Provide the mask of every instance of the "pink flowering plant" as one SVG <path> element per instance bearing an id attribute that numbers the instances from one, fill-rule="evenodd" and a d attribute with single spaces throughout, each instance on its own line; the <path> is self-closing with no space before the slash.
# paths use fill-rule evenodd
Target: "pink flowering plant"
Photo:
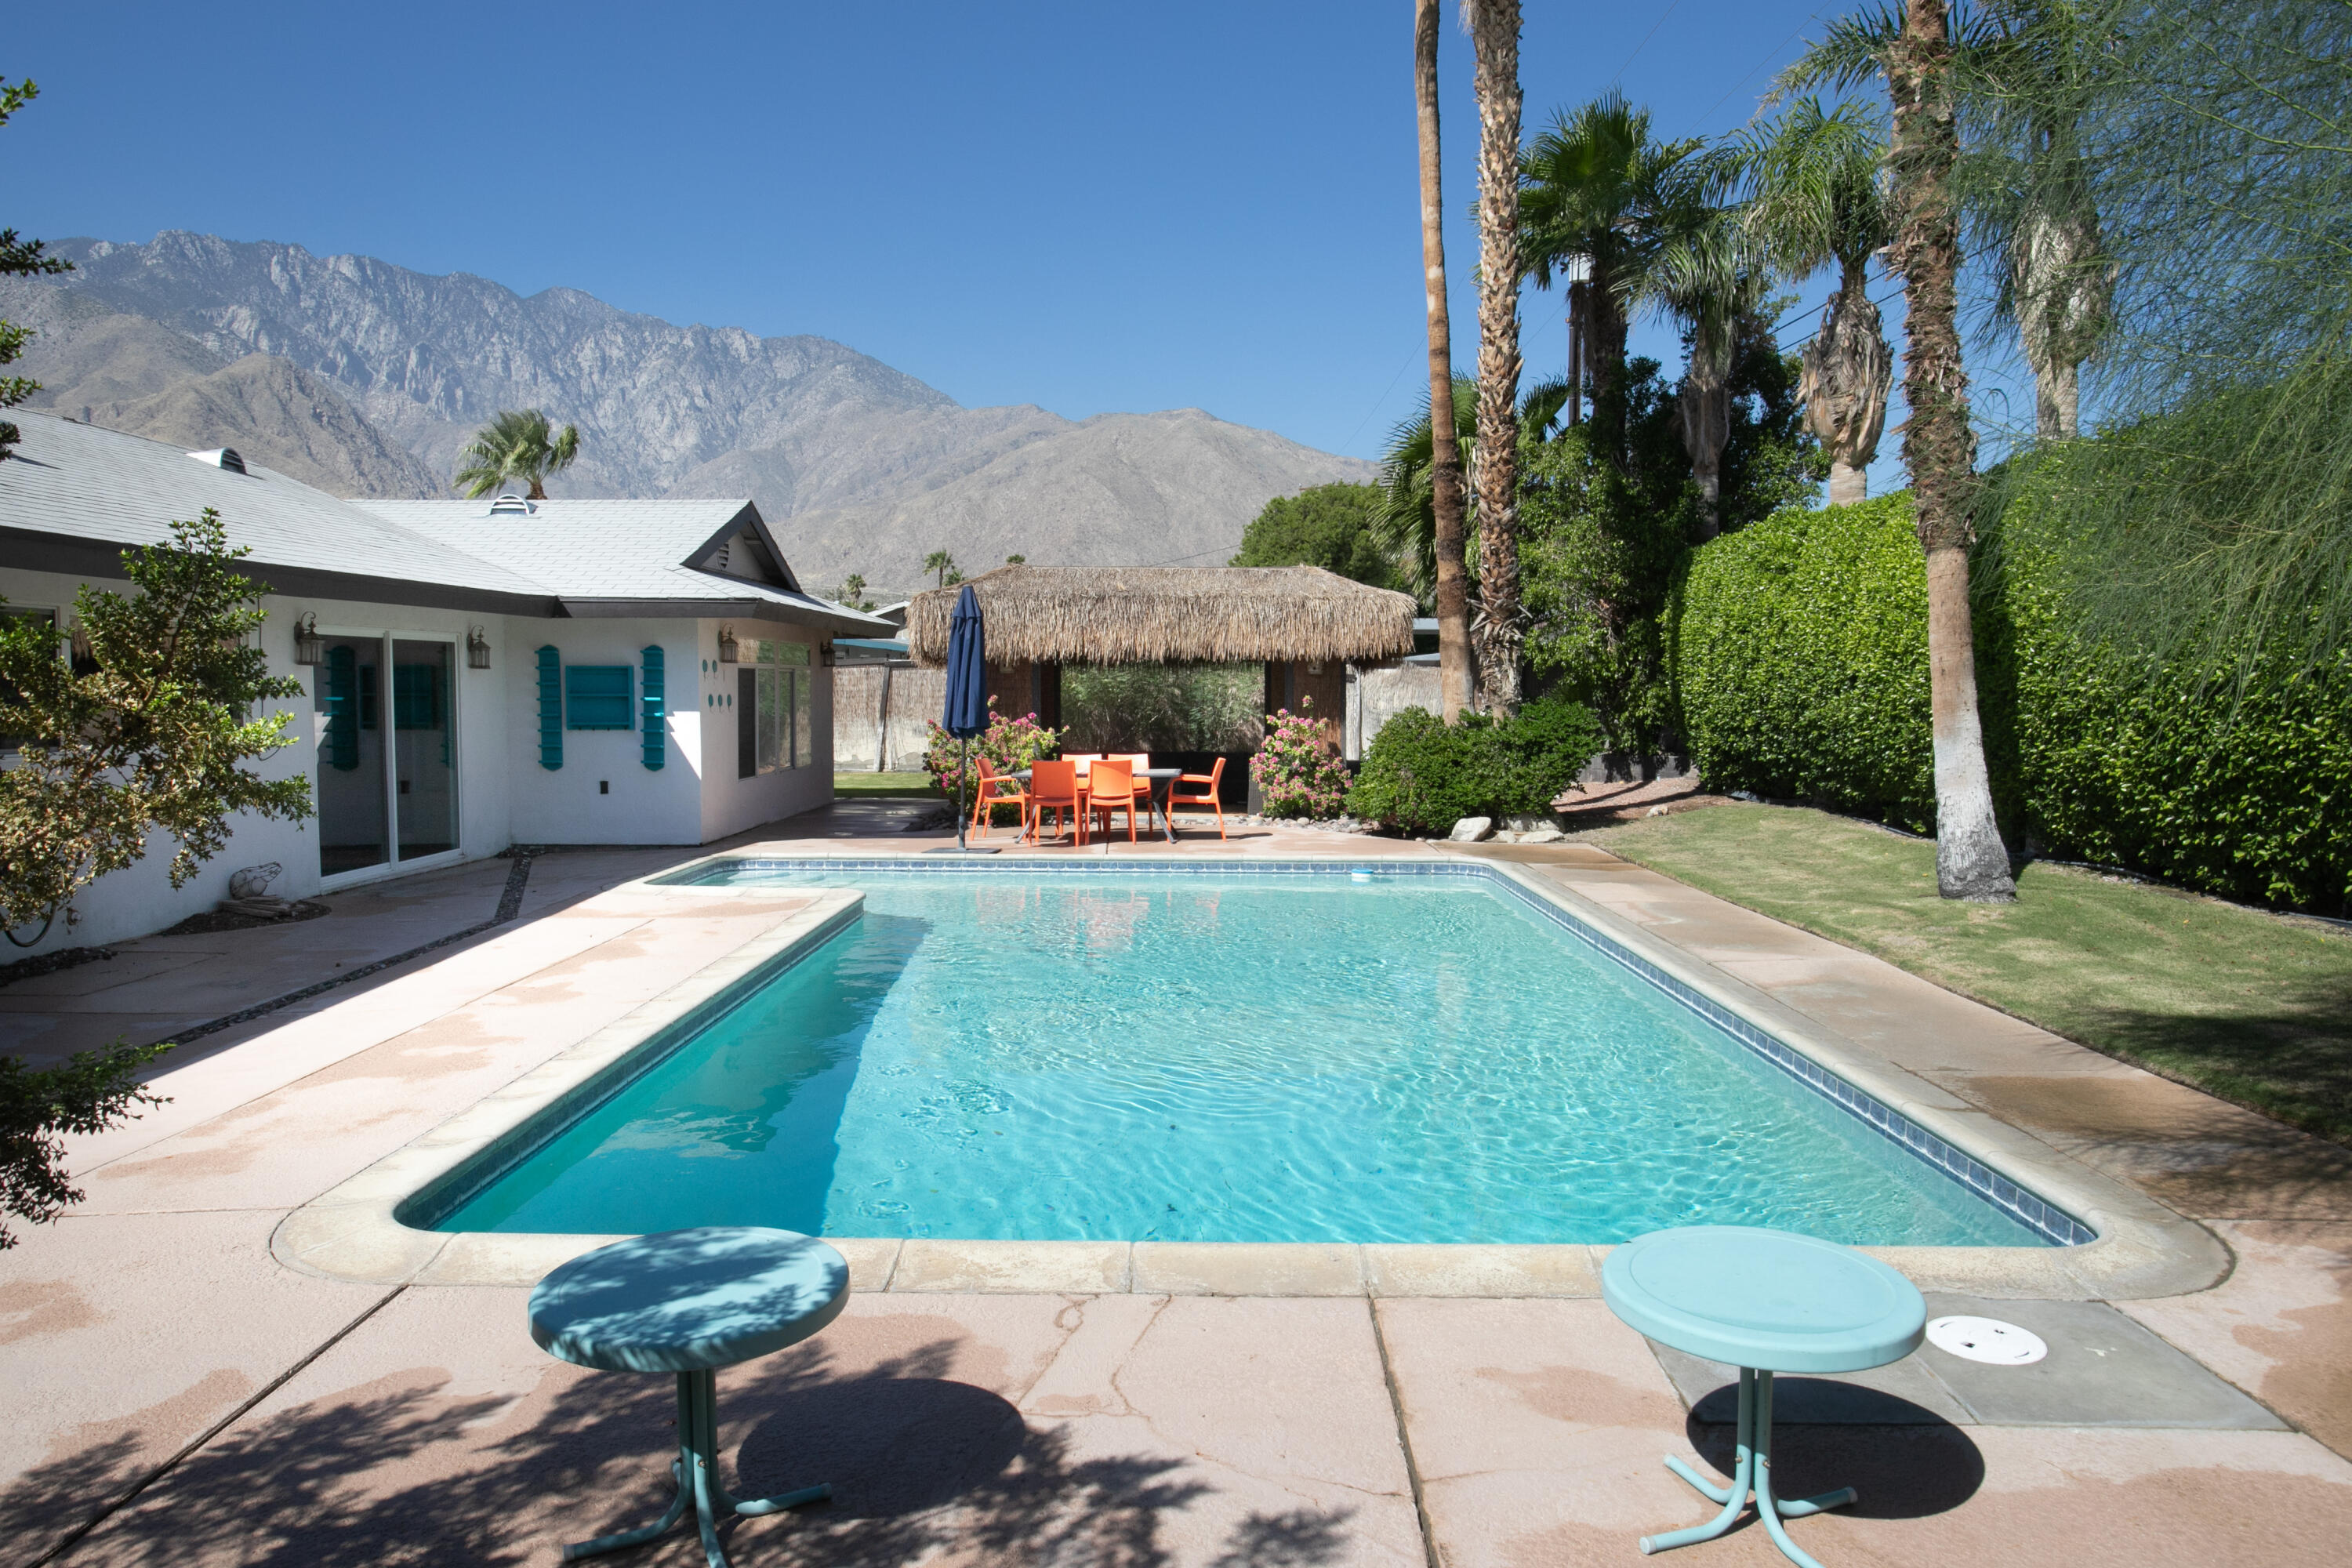
<path id="1" fill-rule="evenodd" d="M 989 699 L 990 719 L 987 727 L 966 745 L 961 798 L 968 804 L 974 799 L 978 785 L 978 762 L 984 757 L 997 774 L 1012 774 L 1057 752 L 1059 741 L 1056 731 L 1041 727 L 1034 712 L 1016 717 L 996 712 L 994 697 Z M 950 801 L 957 800 L 959 742 L 935 721 L 929 723 L 925 768 Z M 991 822 L 1011 824 L 1018 822 L 1017 808 L 1008 805 L 992 811 Z"/>
<path id="2" fill-rule="evenodd" d="M 1250 764 L 1267 816 L 1328 820 L 1343 816 L 1350 777 L 1328 722 L 1311 717 L 1311 698 L 1296 716 L 1285 709 L 1267 718 L 1263 743 Z"/>

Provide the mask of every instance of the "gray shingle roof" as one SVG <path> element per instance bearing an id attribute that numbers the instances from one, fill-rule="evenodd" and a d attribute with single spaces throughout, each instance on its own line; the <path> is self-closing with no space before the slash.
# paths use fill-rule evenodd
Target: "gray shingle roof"
<path id="1" fill-rule="evenodd" d="M 530 515 L 491 515 L 484 500 L 343 500 L 260 467 L 243 475 L 199 461 L 180 447 L 44 415 L 18 411 L 24 439 L 0 468 L 0 547 L 12 565 L 35 544 L 123 546 L 168 542 L 170 520 L 192 518 L 207 505 L 218 509 L 232 543 L 250 548 L 249 563 L 282 591 L 341 592 L 366 597 L 361 583 L 394 584 L 410 597 L 419 585 L 509 600 L 502 607 L 522 613 L 616 613 L 618 605 L 677 605 L 673 613 L 734 614 L 750 605 L 775 605 L 790 619 L 850 634 L 894 629 L 879 620 L 791 589 L 693 569 L 684 563 L 721 533 L 758 519 L 749 500 L 556 500 L 539 501 Z"/>
<path id="2" fill-rule="evenodd" d="M 0 463 L 0 530 L 118 546 L 168 543 L 172 520 L 192 520 L 206 506 L 217 509 L 233 544 L 250 547 L 252 564 L 429 584 L 546 600 L 550 590 L 516 573 L 372 515 L 353 505 L 257 465 L 243 475 L 198 461 L 175 446 L 19 409 L 10 415 L 24 435 L 7 461 Z"/>

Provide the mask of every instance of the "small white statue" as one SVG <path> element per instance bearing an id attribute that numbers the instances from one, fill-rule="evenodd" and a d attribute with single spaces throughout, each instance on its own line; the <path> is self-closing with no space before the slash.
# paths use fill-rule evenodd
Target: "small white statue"
<path id="1" fill-rule="evenodd" d="M 272 862 L 241 869 L 232 874 L 229 883 L 229 894 L 234 899 L 253 899 L 262 897 L 270 882 L 280 875 L 283 868 L 280 863 Z"/>

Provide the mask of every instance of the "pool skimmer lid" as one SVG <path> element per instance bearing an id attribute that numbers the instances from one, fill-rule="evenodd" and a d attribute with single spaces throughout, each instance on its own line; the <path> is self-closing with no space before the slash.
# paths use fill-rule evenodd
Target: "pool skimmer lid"
<path id="1" fill-rule="evenodd" d="M 1940 1349 L 1966 1360 L 1995 1365 L 2021 1366 L 2043 1360 L 2048 1349 L 2042 1338 L 2022 1327 L 1986 1318 L 1962 1315 L 1939 1318 L 1929 1321 L 1926 1329 L 1927 1340 Z"/>

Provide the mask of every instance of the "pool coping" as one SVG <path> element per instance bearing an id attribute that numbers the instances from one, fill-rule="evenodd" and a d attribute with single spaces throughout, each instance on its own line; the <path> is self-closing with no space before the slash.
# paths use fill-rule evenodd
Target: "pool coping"
<path id="1" fill-rule="evenodd" d="M 1507 863 L 1444 854 L 1243 862 L 1202 856 L 1083 861 L 1020 856 L 949 863 L 915 855 L 731 852 L 703 858 L 611 889 L 694 901 L 773 898 L 773 887 L 697 886 L 681 879 L 725 861 L 823 863 L 855 869 L 997 875 L 1025 872 L 1264 875 L 1444 871 L 1499 880 L 1596 949 L 1643 975 L 1834 1101 L 1842 1083 L 2000 1179 L 2087 1226 L 2096 1238 L 2065 1247 L 1864 1247 L 1927 1289 L 2044 1299 L 2137 1300 L 2203 1289 L 2229 1273 L 2231 1255 L 2212 1232 L 1965 1101 L 1591 900 Z M 575 1117 L 667 1054 L 646 1048 L 676 1030 L 693 1028 L 832 938 L 862 913 L 862 893 L 829 889 L 767 931 L 288 1215 L 271 1237 L 273 1256 L 300 1272 L 369 1283 L 520 1286 L 615 1236 L 424 1231 L 402 1220 L 520 1162 Z M 1588 1297 L 1597 1295 L 1605 1244 L 1370 1244 L 1040 1241 L 826 1237 L 847 1258 L 856 1290 L 1328 1296 Z"/>

